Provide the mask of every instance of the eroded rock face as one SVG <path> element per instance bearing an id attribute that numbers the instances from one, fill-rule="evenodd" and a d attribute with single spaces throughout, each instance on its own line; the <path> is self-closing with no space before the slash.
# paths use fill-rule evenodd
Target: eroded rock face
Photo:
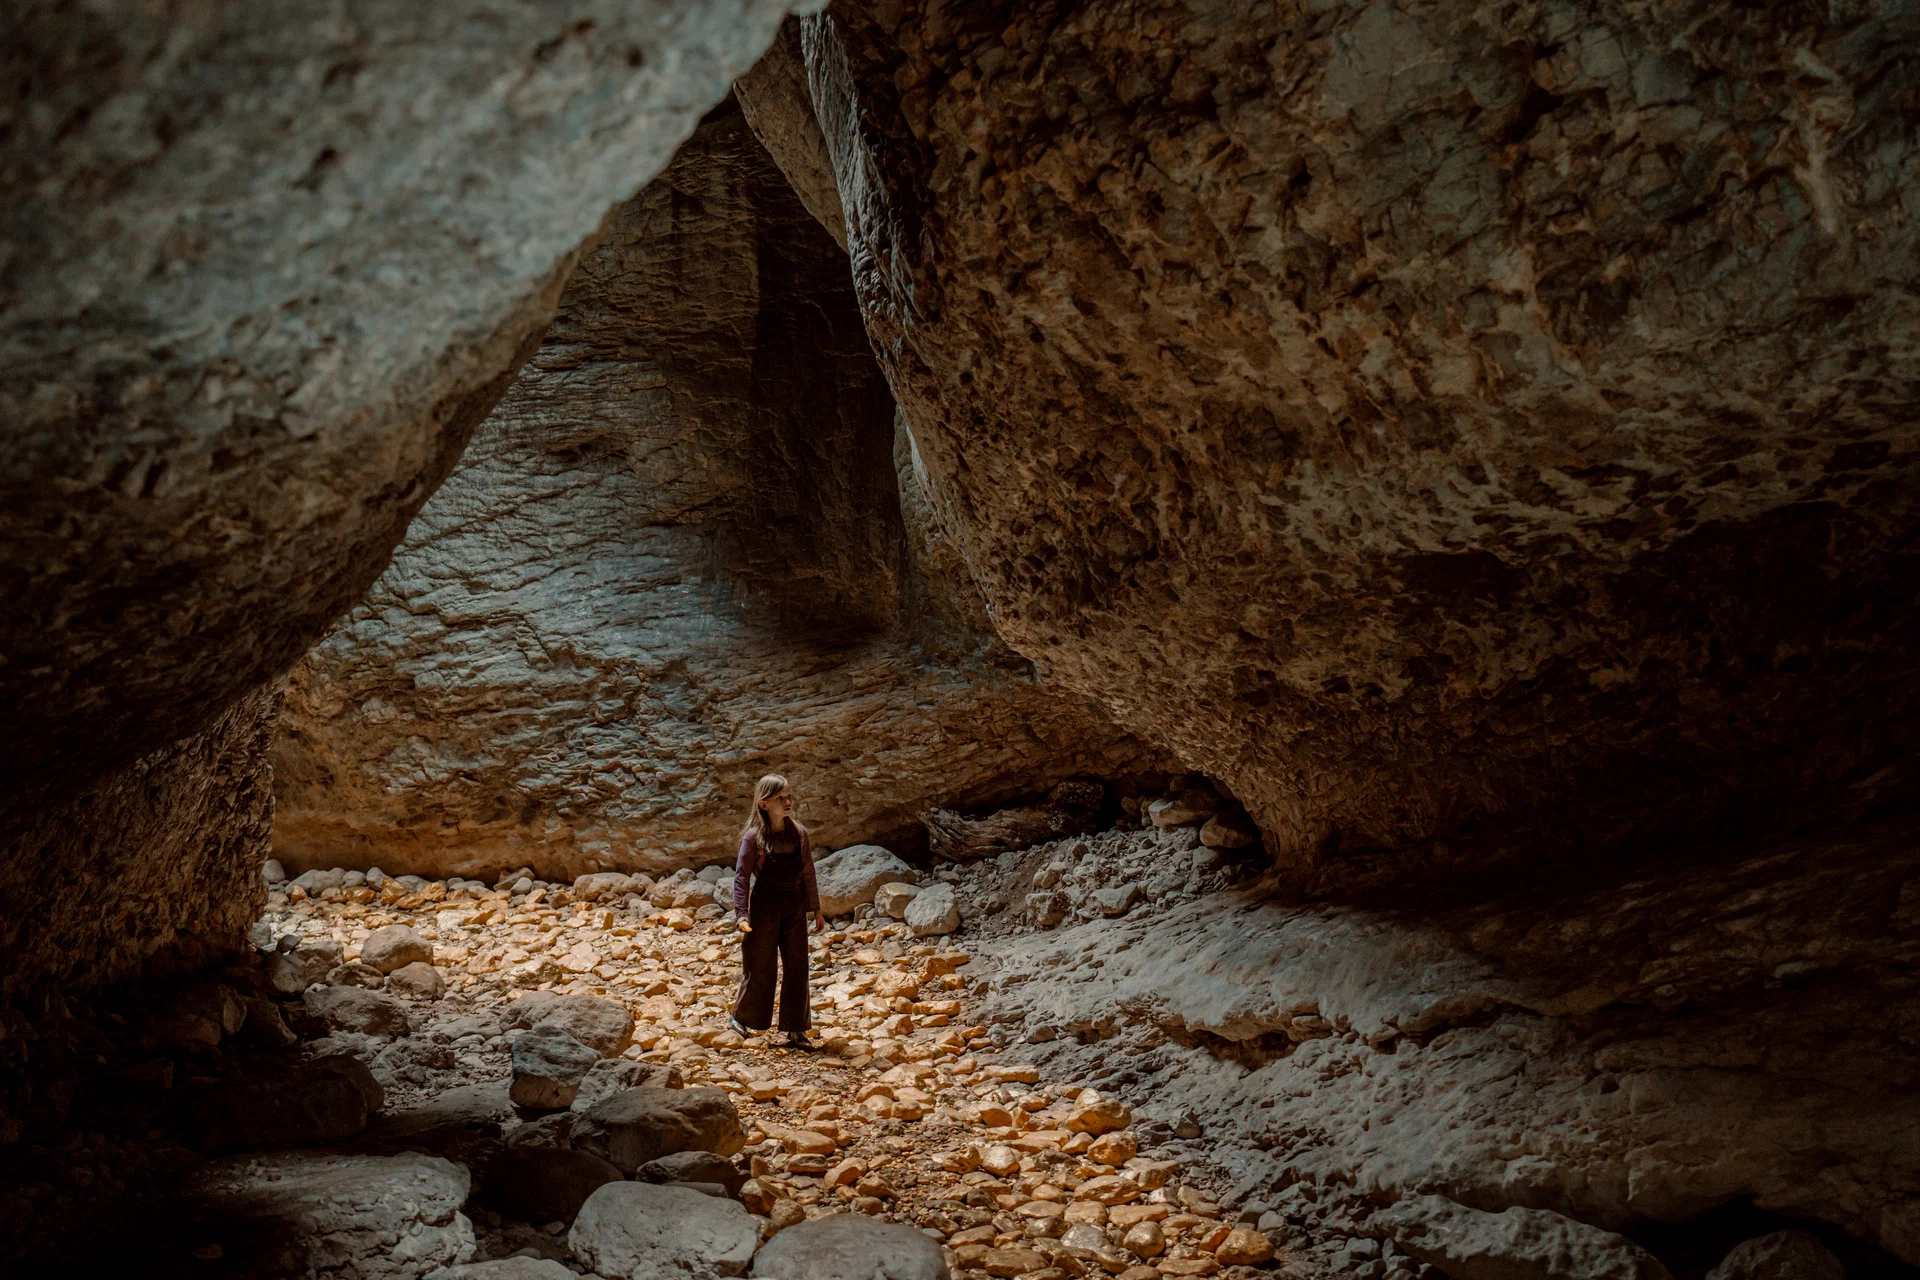
<path id="1" fill-rule="evenodd" d="M 1078 1033 L 1032 1049 L 1058 1075 L 1104 1053 L 1153 1119 L 1197 1118 L 1217 1162 L 1250 1187 L 1304 1181 L 1374 1199 L 1429 1192 L 1489 1213 L 1520 1205 L 1619 1230 L 1650 1220 L 1679 1223 L 1745 1197 L 1766 1211 L 1833 1222 L 1909 1261 L 1920 1260 L 1920 1118 L 1911 1045 L 1920 1033 L 1920 1008 L 1910 984 L 1920 887 L 1914 824 L 1910 822 L 1788 845 L 1733 865 L 1671 869 L 1652 879 L 1573 896 L 1392 913 L 1349 907 L 1286 906 L 1229 891 L 1141 919 L 1087 924 L 1003 946 L 990 1016 Z"/>
<path id="2" fill-rule="evenodd" d="M 81 10 L 43 2 L 8 11 L 0 178 L 13 195 L 0 215 L 0 412 L 7 438 L 0 469 L 0 584 L 7 598 L 0 708 L 11 741 L 0 774 L 7 847 L 31 850 L 7 868 L 63 865 L 75 891 L 7 897 L 32 924 L 9 934 L 10 968 L 24 978 L 113 976 L 146 950 L 234 937 L 259 904 L 254 883 L 265 817 L 259 764 L 235 787 L 236 705 L 277 679 L 375 579 L 403 531 L 544 330 L 580 248 L 608 210 L 651 176 L 773 36 L 785 6 L 768 0 L 709 6 L 591 0 L 562 14 L 481 2 L 323 12 L 280 1 L 173 12 L 115 0 Z M 120 929 L 125 939 L 67 938 L 65 956 L 41 954 L 37 918 L 73 910 L 86 934 Z M 158 906 L 154 921 L 103 904 L 110 898 Z M 104 886 L 123 867 L 135 882 Z"/>
<path id="3" fill-rule="evenodd" d="M 927 473 L 932 505 L 991 604 L 998 632 L 1047 673 L 1231 786 L 1273 840 L 1295 882 L 1338 888 L 1748 829 L 1864 809 L 1913 787 L 1914 378 L 1920 162 L 1911 128 L 1913 10 L 1892 6 L 1465 5 L 1454 0 L 1357 0 L 1298 9 L 1037 5 L 836 7 L 801 24 L 810 88 L 838 184 L 860 304 Z"/>
<path id="4" fill-rule="evenodd" d="M 1039 687 L 1022 661 L 985 636 L 978 601 L 943 573 L 945 547 L 913 502 L 914 460 L 896 446 L 893 408 L 855 310 L 843 256 L 796 199 L 736 111 L 706 123 L 660 179 L 612 218 L 605 241 L 583 261 L 552 330 L 371 595 L 295 674 L 275 760 L 279 791 L 275 849 L 287 864 L 471 872 L 529 865 L 558 878 L 609 868 L 660 873 L 689 862 L 730 860 L 755 777 L 775 769 L 794 779 L 821 849 L 913 831 L 919 811 L 1139 763 L 1142 748 L 1082 702 Z"/>

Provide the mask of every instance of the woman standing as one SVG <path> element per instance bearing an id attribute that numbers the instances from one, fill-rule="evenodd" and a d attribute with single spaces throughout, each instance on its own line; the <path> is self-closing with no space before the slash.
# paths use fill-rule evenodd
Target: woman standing
<path id="1" fill-rule="evenodd" d="M 806 921 L 811 914 L 815 933 L 824 928 L 808 831 L 792 817 L 795 796 L 784 776 L 768 774 L 757 782 L 750 816 L 741 836 L 733 885 L 733 906 L 742 937 L 743 983 L 729 1023 L 742 1037 L 767 1028 L 772 1020 L 776 963 L 779 967 L 780 1025 L 789 1047 L 812 1048 L 805 1035 L 810 1026 Z"/>

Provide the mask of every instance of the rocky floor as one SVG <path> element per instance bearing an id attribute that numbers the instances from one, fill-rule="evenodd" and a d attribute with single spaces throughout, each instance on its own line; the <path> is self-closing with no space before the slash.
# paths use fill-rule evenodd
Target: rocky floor
<path id="1" fill-rule="evenodd" d="M 1274 1140 L 1273 1124 L 1318 1082 L 1332 1112 L 1359 1114 L 1348 1093 L 1379 1066 L 1329 1071 L 1344 1053 L 1392 1051 L 1354 1012 L 1295 1008 L 1239 1045 L 1220 1033 L 1248 1016 L 1206 1007 L 1224 985 L 1245 992 L 1205 929 L 1265 927 L 1226 946 L 1266 972 L 1311 965 L 1286 929 L 1263 921 L 1242 889 L 1248 867 L 1183 827 L 1073 837 L 886 885 L 891 858 L 869 846 L 837 857 L 861 870 L 851 914 L 811 940 L 816 1049 L 793 1050 L 728 1029 L 739 956 L 723 875 L 683 873 L 658 884 L 608 873 L 557 886 L 518 872 L 496 885 L 326 871 L 274 882 L 249 962 L 119 1007 L 49 1009 L 40 1023 L 9 1026 L 8 1052 L 76 1062 L 65 1099 L 9 1098 L 14 1135 L 4 1211 L 20 1262 L 53 1270 L 139 1257 L 151 1274 L 504 1275 L 646 1275 L 645 1249 L 677 1249 L 694 1274 L 741 1274 L 756 1248 L 801 1224 L 845 1213 L 919 1232 L 956 1277 L 1353 1276 L 1373 1280 L 1493 1275 L 1447 1249 L 1483 1236 L 1513 1276 L 1561 1274 L 1540 1261 L 1512 1270 L 1529 1246 L 1587 1259 L 1588 1275 L 1699 1276 L 1735 1243 L 1793 1225 L 1775 1215 L 1728 1221 L 1702 1267 L 1671 1270 L 1630 1240 L 1542 1210 L 1537 1221 L 1475 1211 L 1436 1196 L 1399 1198 L 1400 1225 L 1383 1229 L 1381 1186 Z M 617 1196 L 694 1195 L 645 1213 L 688 1225 L 695 1240 L 608 1243 Z M 1852 1275 L 1912 1275 L 1879 1253 Z M 1427 1051 L 1410 1023 L 1399 1066 Z M 1364 957 L 1368 931 L 1357 929 L 1339 951 Z M 518 1272 L 459 1269 L 519 1257 Z M 1181 982 L 1154 981 L 1181 952 Z M 823 871 L 823 893 L 845 889 L 842 872 Z M 1841 1266 L 1808 1235 L 1819 1265 Z"/>

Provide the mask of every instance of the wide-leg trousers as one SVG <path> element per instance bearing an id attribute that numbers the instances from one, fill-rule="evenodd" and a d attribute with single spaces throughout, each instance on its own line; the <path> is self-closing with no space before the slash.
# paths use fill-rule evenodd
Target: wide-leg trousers
<path id="1" fill-rule="evenodd" d="M 780 1012 L 779 1029 L 784 1032 L 805 1032 L 811 1025 L 808 984 L 807 913 L 804 894 L 798 889 L 787 891 L 755 885 L 749 904 L 750 931 L 742 936 L 743 979 L 733 1015 L 750 1029 L 767 1029 L 772 1019 L 777 963 Z"/>

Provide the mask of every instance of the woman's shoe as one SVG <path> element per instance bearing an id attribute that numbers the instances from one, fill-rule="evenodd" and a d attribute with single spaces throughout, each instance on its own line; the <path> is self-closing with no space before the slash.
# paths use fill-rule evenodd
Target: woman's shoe
<path id="1" fill-rule="evenodd" d="M 785 1047 L 805 1051 L 813 1051 L 817 1046 L 808 1039 L 806 1032 L 787 1032 L 784 1043 Z"/>
<path id="2" fill-rule="evenodd" d="M 739 1021 L 737 1017 L 729 1014 L 729 1022 L 730 1028 L 744 1039 L 750 1038 L 757 1033 L 747 1027 Z"/>

